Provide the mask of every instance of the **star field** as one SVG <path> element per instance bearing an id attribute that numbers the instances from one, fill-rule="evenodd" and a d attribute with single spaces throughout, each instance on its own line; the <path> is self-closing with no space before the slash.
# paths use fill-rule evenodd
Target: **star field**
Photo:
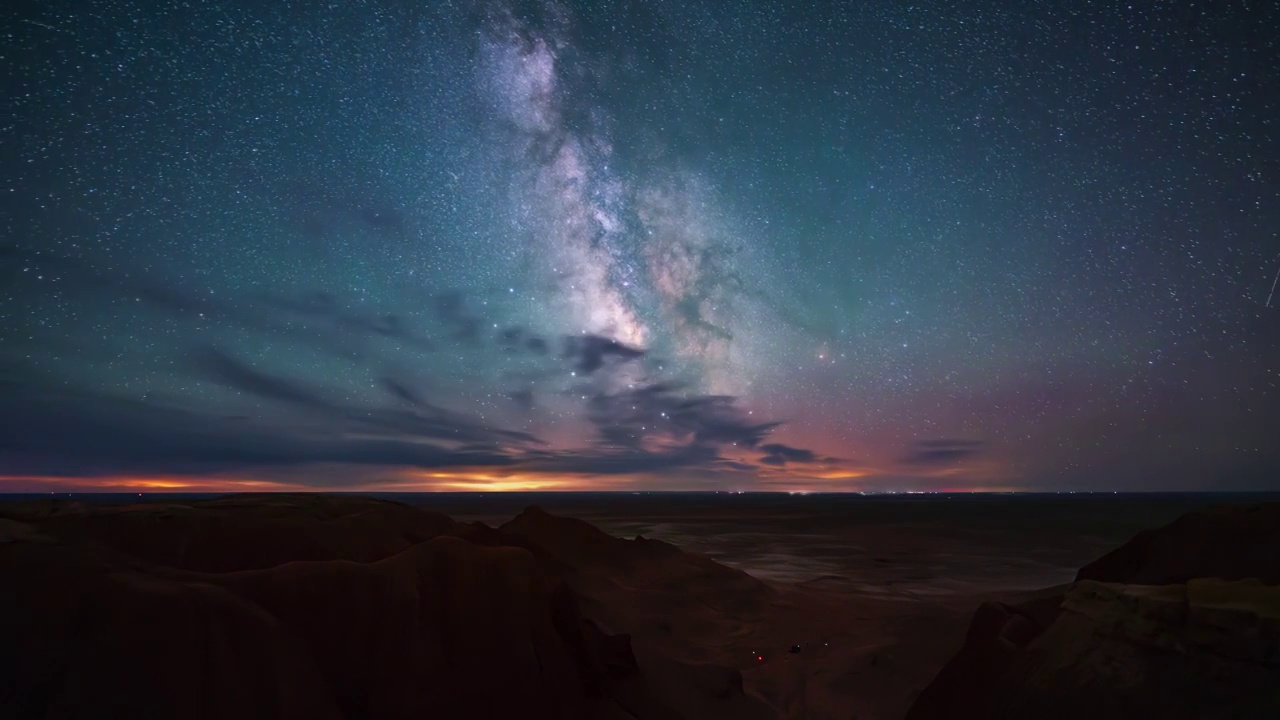
<path id="1" fill-rule="evenodd" d="M 602 2 L 80 2 L 17 4 L 2 11 L 8 118 L 0 128 L 5 181 L 0 210 L 0 476 L 15 489 L 101 488 L 670 489 L 901 490 L 972 489 L 1113 490 L 1280 488 L 1280 310 L 1264 306 L 1280 259 L 1280 45 L 1274 4 Z"/>

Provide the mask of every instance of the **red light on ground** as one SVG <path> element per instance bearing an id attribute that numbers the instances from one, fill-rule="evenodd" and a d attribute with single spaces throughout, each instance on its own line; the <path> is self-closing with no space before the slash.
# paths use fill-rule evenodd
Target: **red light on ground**
<path id="1" fill-rule="evenodd" d="M 757 656 L 757 661 L 763 661 L 763 657 L 761 656 Z"/>

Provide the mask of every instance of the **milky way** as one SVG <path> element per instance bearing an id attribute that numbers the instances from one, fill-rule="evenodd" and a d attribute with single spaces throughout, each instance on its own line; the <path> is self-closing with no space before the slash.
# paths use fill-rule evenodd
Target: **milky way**
<path id="1" fill-rule="evenodd" d="M 5 11 L 13 122 L 1 128 L 7 182 L 0 247 L 0 481 L 17 488 L 730 489 L 846 490 L 1275 488 L 1280 469 L 1280 311 L 1265 307 L 1280 224 L 1277 49 L 1275 6 L 1237 4 L 1173 11 L 1034 3 L 795 6 L 760 2 L 198 4 L 195 8 L 89 0 L 74 6 L 32 4 Z"/>
<path id="2" fill-rule="evenodd" d="M 481 94 L 494 110 L 489 131 L 495 145 L 487 174 L 509 179 L 511 235 L 551 292 L 538 294 L 531 302 L 549 302 L 542 316 L 556 319 L 552 332 L 565 326 L 639 347 L 655 345 L 689 366 L 706 391 L 738 395 L 750 387 L 743 356 L 750 346 L 749 339 L 736 344 L 733 325 L 740 317 L 737 308 L 747 300 L 733 244 L 717 225 L 715 200 L 691 172 L 651 165 L 626 174 L 610 164 L 617 162 L 607 127 L 614 124 L 604 107 L 576 95 L 589 82 L 565 82 L 567 60 L 574 53 L 562 30 L 567 12 L 556 8 L 549 28 L 534 28 L 502 10 L 495 11 L 479 34 L 477 78 Z"/>
<path id="3" fill-rule="evenodd" d="M 478 67 L 482 90 L 498 109 L 497 122 L 512 129 L 502 157 L 510 162 L 512 214 L 516 232 L 511 241 L 522 244 L 554 287 L 568 322 L 582 332 L 605 335 L 633 345 L 644 345 L 648 335 L 628 296 L 627 283 L 636 281 L 636 271 L 628 266 L 619 246 L 623 240 L 621 208 L 627 188 L 607 171 L 611 147 L 605 139 L 570 130 L 564 107 L 574 100 L 560 81 L 555 38 L 546 38 L 506 16 L 481 33 Z"/>

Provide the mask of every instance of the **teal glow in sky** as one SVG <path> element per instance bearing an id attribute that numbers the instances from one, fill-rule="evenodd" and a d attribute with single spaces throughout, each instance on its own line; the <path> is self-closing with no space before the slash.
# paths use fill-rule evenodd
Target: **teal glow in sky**
<path id="1" fill-rule="evenodd" d="M 20 3 L 3 11 L 10 119 L 0 130 L 7 187 L 0 205 L 0 471 L 11 487 L 233 487 L 233 481 L 348 488 L 973 489 L 1227 489 L 1280 488 L 1280 311 L 1262 307 L 1280 252 L 1280 87 L 1275 4 L 1222 3 L 1174 9 L 1071 3 L 887 3 L 551 2 L 139 3 Z"/>

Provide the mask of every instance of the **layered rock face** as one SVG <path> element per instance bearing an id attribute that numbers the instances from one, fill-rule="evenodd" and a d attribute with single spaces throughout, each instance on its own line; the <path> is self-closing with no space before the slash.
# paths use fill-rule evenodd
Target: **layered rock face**
<path id="1" fill-rule="evenodd" d="M 1215 509 L 1185 516 L 1165 527 L 1139 534 L 1134 540 L 1084 568 L 1073 586 L 1016 606 L 987 602 L 977 611 L 962 649 L 921 695 L 907 716 L 910 720 L 938 718 L 1188 718 L 1280 718 L 1280 564 L 1280 504 L 1246 508 Z"/>
<path id="2" fill-rule="evenodd" d="M 573 548 L 537 510 L 538 538 L 456 523 L 445 516 L 402 505 L 360 498 L 275 495 L 225 498 L 186 505 L 89 506 L 45 502 L 11 506 L 0 511 L 0 638 L 0 716 L 8 718 L 280 718 L 641 718 L 770 717 L 770 709 L 744 695 L 737 671 L 693 666 L 662 657 L 646 666 L 637 660 L 627 636 L 609 632 L 582 614 L 580 594 L 565 576 L 591 576 L 579 557 L 558 558 L 555 551 Z M 614 540 L 599 561 L 610 566 L 644 565 L 654 578 L 683 578 L 685 565 L 704 563 L 671 547 L 658 557 L 640 544 Z"/>
<path id="3" fill-rule="evenodd" d="M 1197 578 L 1214 577 L 1231 580 L 1253 578 L 1270 585 L 1280 584 L 1280 503 L 1267 503 L 1245 507 L 1216 507 L 1185 515 L 1166 526 L 1141 532 L 1126 544 L 1082 568 L 1076 578 L 1080 580 L 1156 585 L 1185 582 Z"/>

